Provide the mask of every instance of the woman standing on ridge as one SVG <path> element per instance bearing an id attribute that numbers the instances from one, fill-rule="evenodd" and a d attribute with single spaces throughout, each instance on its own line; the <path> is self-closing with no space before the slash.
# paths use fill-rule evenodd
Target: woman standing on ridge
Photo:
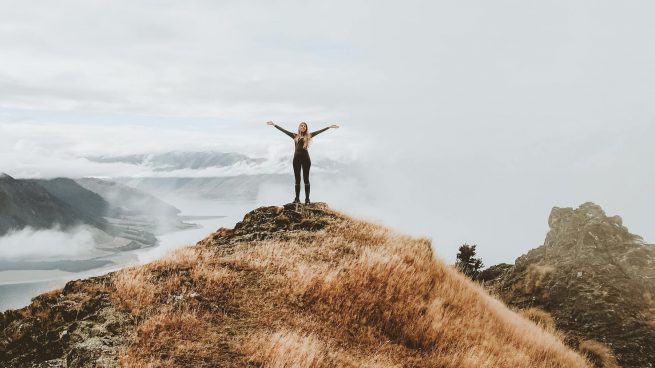
<path id="1" fill-rule="evenodd" d="M 299 197 L 300 191 L 300 173 L 301 167 L 303 172 L 303 179 L 305 187 L 305 205 L 310 203 L 309 195 L 310 191 L 309 172 L 311 165 L 310 157 L 307 149 L 312 138 L 318 134 L 330 128 L 338 128 L 339 126 L 335 124 L 329 126 L 311 133 L 308 133 L 308 127 L 306 122 L 302 122 L 299 124 L 298 131 L 296 134 L 290 132 L 268 120 L 267 124 L 273 126 L 283 132 L 290 137 L 294 139 L 295 143 L 295 150 L 293 160 L 293 167 L 295 179 L 295 198 L 293 203 L 300 203 Z"/>

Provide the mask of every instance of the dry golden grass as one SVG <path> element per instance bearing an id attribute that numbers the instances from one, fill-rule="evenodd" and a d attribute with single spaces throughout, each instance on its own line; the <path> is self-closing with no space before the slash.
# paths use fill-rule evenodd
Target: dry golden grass
<path id="1" fill-rule="evenodd" d="M 126 350 L 122 351 L 119 357 L 121 365 L 134 368 L 145 367 L 177 367 L 181 366 L 200 367 L 216 366 L 214 360 L 218 353 L 215 347 L 217 337 L 205 328 L 207 321 L 203 320 L 193 313 L 187 312 L 176 312 L 167 311 L 150 316 L 138 326 L 136 341 Z"/>
<path id="2" fill-rule="evenodd" d="M 522 310 L 518 313 L 520 314 L 533 322 L 545 330 L 555 334 L 556 331 L 555 321 L 549 313 L 541 309 L 537 308 L 527 308 L 529 309 Z"/>
<path id="3" fill-rule="evenodd" d="M 579 350 L 590 358 L 594 362 L 604 368 L 620 368 L 620 366 L 616 360 L 610 348 L 603 344 L 597 341 L 593 340 L 586 340 L 581 342 L 579 346 Z"/>
<path id="4" fill-rule="evenodd" d="M 115 274 L 114 281 L 116 288 L 116 293 L 114 295 L 125 310 L 129 311 L 136 315 L 140 314 L 146 308 L 152 304 L 155 294 L 155 286 L 150 280 L 150 270 L 144 267 L 134 266 L 122 270 Z"/>
<path id="5" fill-rule="evenodd" d="M 266 362 L 267 367 L 281 368 L 292 367 L 321 367 L 329 368 L 333 367 L 372 368 L 402 367 L 380 356 L 372 356 L 361 359 L 352 356 L 335 346 L 330 346 L 312 333 L 304 334 L 284 329 L 276 332 L 258 333 L 247 338 L 242 348 L 249 356 L 251 362 Z"/>
<path id="6" fill-rule="evenodd" d="M 542 314 L 531 310 L 525 318 L 510 310 L 481 287 L 433 256 L 429 239 L 404 236 L 380 225 L 360 221 L 334 210 L 341 218 L 319 232 L 296 232 L 286 241 L 268 240 L 237 243 L 220 247 L 213 245 L 210 237 L 196 245 L 185 248 L 166 258 L 146 265 L 117 272 L 114 277 L 116 303 L 137 317 L 139 324 L 131 344 L 122 351 L 121 362 L 128 367 L 209 366 L 322 367 L 526 367 L 590 367 L 585 359 L 563 345 L 558 336 L 548 332 L 527 318 L 535 318 L 543 327 L 551 328 Z"/>

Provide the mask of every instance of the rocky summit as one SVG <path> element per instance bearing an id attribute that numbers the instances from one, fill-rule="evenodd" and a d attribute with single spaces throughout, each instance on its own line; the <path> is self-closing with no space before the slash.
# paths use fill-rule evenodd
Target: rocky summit
<path id="1" fill-rule="evenodd" d="M 575 347 L 587 340 L 595 340 L 610 348 L 621 367 L 647 368 L 655 366 L 655 246 L 645 243 L 642 238 L 629 232 L 624 225 L 620 216 L 607 216 L 601 207 L 588 201 L 577 208 L 553 208 L 548 219 L 549 229 L 544 244 L 517 258 L 514 265 L 503 264 L 491 267 L 483 272 L 480 278 L 509 305 L 520 309 L 534 307 L 542 309 L 551 314 L 558 329 L 568 332 L 568 343 Z"/>

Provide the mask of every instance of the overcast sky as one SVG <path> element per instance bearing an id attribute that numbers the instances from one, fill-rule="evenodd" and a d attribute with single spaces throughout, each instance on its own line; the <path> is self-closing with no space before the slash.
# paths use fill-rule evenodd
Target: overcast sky
<path id="1" fill-rule="evenodd" d="M 477 243 L 486 263 L 509 262 L 527 250 L 542 243 L 547 230 L 547 217 L 552 206 L 569 207 L 593 200 L 611 215 L 621 215 L 627 228 L 653 242 L 655 237 L 651 211 L 655 204 L 654 180 L 655 88 L 655 4 L 651 1 L 384 1 L 184 1 L 0 1 L 0 170 L 19 177 L 110 175 L 122 171 L 120 166 L 97 166 L 79 158 L 85 155 L 209 149 L 240 152 L 252 156 L 270 156 L 289 148 L 281 135 L 263 123 L 271 119 L 293 130 L 302 119 L 314 130 L 336 121 L 342 128 L 319 136 L 311 154 L 357 163 L 368 179 L 365 189 L 378 207 L 351 207 L 411 234 L 431 236 L 437 252 L 449 260 L 462 242 Z M 330 194 L 345 210 L 356 198 Z"/>

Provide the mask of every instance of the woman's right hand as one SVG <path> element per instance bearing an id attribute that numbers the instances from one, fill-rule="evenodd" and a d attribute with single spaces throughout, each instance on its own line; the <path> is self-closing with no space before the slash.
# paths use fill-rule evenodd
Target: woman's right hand
<path id="1" fill-rule="evenodd" d="M 275 125 L 272 121 L 268 121 L 267 124 L 273 126 L 271 125 Z"/>

